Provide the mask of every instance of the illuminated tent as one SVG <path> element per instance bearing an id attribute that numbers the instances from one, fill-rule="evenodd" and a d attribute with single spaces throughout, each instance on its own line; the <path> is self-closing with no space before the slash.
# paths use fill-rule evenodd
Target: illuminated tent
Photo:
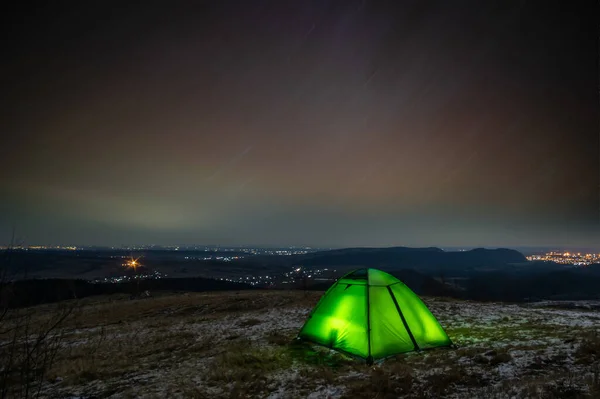
<path id="1" fill-rule="evenodd" d="M 367 363 L 393 355 L 411 351 L 453 345 L 439 323 L 419 297 L 402 282 L 389 274 L 376 269 L 358 269 L 344 276 L 331 286 L 315 307 L 298 335 L 299 338 L 366 359 Z"/>

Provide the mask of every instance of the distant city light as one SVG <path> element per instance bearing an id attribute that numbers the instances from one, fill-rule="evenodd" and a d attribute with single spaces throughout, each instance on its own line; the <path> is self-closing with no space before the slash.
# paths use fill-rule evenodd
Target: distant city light
<path id="1" fill-rule="evenodd" d="M 525 257 L 530 261 L 544 261 L 567 265 L 580 266 L 587 266 L 593 264 L 600 263 L 600 254 L 592 253 L 588 253 L 584 254 L 578 253 L 552 251 L 542 255 L 532 255 Z"/>
<path id="2" fill-rule="evenodd" d="M 139 259 L 141 258 L 134 259 L 132 256 L 131 259 L 126 262 L 123 266 L 127 267 L 125 268 L 130 268 L 137 272 L 137 268 L 141 266 L 143 266 L 139 263 Z"/>

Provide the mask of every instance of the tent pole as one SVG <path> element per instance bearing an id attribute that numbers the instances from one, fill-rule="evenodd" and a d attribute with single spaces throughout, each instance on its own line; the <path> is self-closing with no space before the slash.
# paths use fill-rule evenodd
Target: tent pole
<path id="1" fill-rule="evenodd" d="M 366 286 L 367 294 L 366 292 L 367 306 L 367 331 L 368 351 L 368 355 L 366 361 L 368 366 L 373 364 L 373 359 L 371 355 L 371 331 L 370 308 L 370 296 L 369 273 L 369 269 L 367 269 L 367 282 Z"/>
<path id="2" fill-rule="evenodd" d="M 412 333 L 402 312 L 393 292 L 388 284 L 387 289 L 389 293 L 392 298 L 400 317 L 409 336 L 414 346 L 415 351 L 416 350 L 420 350 L 420 349 Z"/>

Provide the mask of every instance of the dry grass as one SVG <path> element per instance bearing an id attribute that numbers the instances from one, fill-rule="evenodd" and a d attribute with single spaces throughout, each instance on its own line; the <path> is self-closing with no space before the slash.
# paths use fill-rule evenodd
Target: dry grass
<path id="1" fill-rule="evenodd" d="M 211 319 L 215 316 L 221 316 L 226 313 L 237 314 L 243 314 L 253 311 L 289 306 L 305 306 L 312 307 L 318 301 L 320 293 L 311 293 L 307 296 L 301 295 L 294 291 L 242 291 L 238 292 L 200 293 L 183 293 L 165 294 L 144 299 L 130 300 L 128 296 L 119 294 L 106 297 L 95 297 L 87 298 L 77 301 L 81 310 L 78 318 L 70 323 L 72 328 L 87 328 L 142 321 L 146 323 L 162 323 L 167 324 L 173 320 Z M 35 309 L 40 317 L 48 309 L 53 308 L 53 304 Z"/>
<path id="2" fill-rule="evenodd" d="M 493 366 L 503 363 L 509 362 L 512 360 L 512 356 L 505 350 L 503 351 L 491 351 L 491 353 L 488 352 L 489 356 L 489 364 Z"/>
<path id="3" fill-rule="evenodd" d="M 600 393 L 600 340 L 594 329 L 530 322 L 513 315 L 501 315 L 492 322 L 481 321 L 476 317 L 486 317 L 488 311 L 462 318 L 460 302 L 435 300 L 432 307 L 459 348 L 431 350 L 400 355 L 372 367 L 334 351 L 298 341 L 294 339 L 308 312 L 317 302 L 322 293 L 281 291 L 172 294 L 133 300 L 120 295 L 85 299 L 77 302 L 77 313 L 65 322 L 63 346 L 49 375 L 44 395 L 56 397 L 83 396 L 107 397 L 262 398 L 281 389 L 280 397 L 301 398 L 314 394 L 318 397 L 379 398 L 406 397 L 419 398 L 442 397 L 520 397 L 544 398 L 585 396 L 597 398 Z M 42 326 L 53 306 L 45 306 L 31 309 L 38 324 Z M 515 370 L 514 379 L 502 370 Z M 530 361 L 523 361 L 524 354 L 531 357 Z M 568 374 L 573 367 L 578 373 Z"/>
<path id="4" fill-rule="evenodd" d="M 34 309 L 0 309 L 0 397 L 21 397 L 25 398 L 36 397 L 43 387 L 49 371 L 54 363 L 57 355 L 62 349 L 62 344 L 66 334 L 62 326 L 74 316 L 74 307 L 70 304 L 60 304 L 50 311 L 40 314 Z"/>
<path id="5" fill-rule="evenodd" d="M 296 334 L 290 333 L 285 333 L 277 330 L 268 332 L 266 337 L 268 343 L 272 345 L 283 346 L 291 344 Z"/>
<path id="6" fill-rule="evenodd" d="M 345 393 L 344 398 L 396 398 L 406 396 L 411 393 L 415 380 L 413 376 L 413 371 L 410 367 L 400 363 L 395 362 L 389 367 L 376 367 L 372 368 L 367 379 L 354 381 L 348 381 L 348 389 Z"/>
<path id="7" fill-rule="evenodd" d="M 591 375 L 589 375 L 587 381 L 588 391 L 590 395 L 595 398 L 600 398 L 600 363 L 596 364 L 592 371 Z"/>
<path id="8" fill-rule="evenodd" d="M 88 335 L 81 344 L 67 348 L 60 353 L 54 366 L 49 375 L 51 380 L 60 377 L 64 379 L 66 384 L 74 385 L 96 380 L 102 380 L 113 377 L 117 377 L 141 370 L 152 370 L 158 367 L 161 363 L 175 357 L 179 358 L 194 355 L 201 355 L 211 350 L 213 337 L 199 337 L 191 332 L 185 331 L 171 331 L 166 328 L 157 329 L 150 335 L 135 326 L 119 329 L 118 333 L 112 332 L 101 332 L 96 335 Z"/>
<path id="9" fill-rule="evenodd" d="M 583 364 L 592 364 L 597 363 L 600 359 L 600 334 L 596 331 L 583 335 L 579 347 L 576 352 L 575 355 L 578 363 Z"/>
<path id="10" fill-rule="evenodd" d="M 283 348 L 274 349 L 254 346 L 251 342 L 242 340 L 225 348 L 223 352 L 214 358 L 210 364 L 206 379 L 209 386 L 230 386 L 232 396 L 239 397 L 251 394 L 258 395 L 267 391 L 268 379 L 269 374 L 275 371 L 284 370 L 290 367 L 292 363 L 292 359 L 289 353 Z"/>
<path id="11" fill-rule="evenodd" d="M 129 376 L 150 375 L 165 371 L 165 367 L 174 369 L 186 362 L 196 363 L 206 358 L 207 382 L 214 385 L 231 385 L 232 396 L 262 392 L 266 376 L 270 371 L 290 366 L 295 354 L 288 347 L 295 335 L 286 331 L 272 330 L 266 338 L 269 345 L 280 348 L 262 348 L 243 339 L 241 333 L 215 333 L 202 334 L 197 326 L 208 326 L 215 321 L 227 318 L 238 320 L 235 324 L 244 330 L 261 325 L 264 321 L 256 317 L 245 317 L 249 313 L 259 313 L 280 307 L 293 306 L 314 306 L 319 295 L 298 296 L 295 292 L 263 292 L 258 293 L 230 292 L 203 294 L 175 294 L 136 300 L 118 295 L 101 298 L 89 298 L 79 302 L 80 312 L 64 326 L 68 344 L 58 355 L 57 360 L 48 377 L 54 388 L 64 392 L 63 387 L 76 386 L 90 387 L 102 381 L 114 381 L 103 386 L 102 394 L 106 395 L 121 391 L 127 397 L 126 381 Z M 185 397 L 206 397 L 206 391 L 188 380 L 180 383 Z"/>
<path id="12" fill-rule="evenodd" d="M 251 327 L 262 323 L 262 320 L 254 318 L 250 318 L 250 319 L 243 320 L 239 323 L 237 324 L 241 327 Z"/>

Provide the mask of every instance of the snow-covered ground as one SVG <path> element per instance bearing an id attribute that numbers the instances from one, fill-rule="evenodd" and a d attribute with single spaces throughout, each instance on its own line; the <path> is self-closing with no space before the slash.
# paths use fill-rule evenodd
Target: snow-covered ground
<path id="1" fill-rule="evenodd" d="M 63 347 L 42 391 L 45 397 L 132 397 L 155 398 L 174 397 L 210 398 L 251 397 L 277 399 L 290 398 L 417 397 L 484 398 L 573 397 L 600 397 L 600 303 L 588 302 L 580 307 L 558 301 L 523 305 L 461 301 L 433 298 L 423 298 L 457 347 L 404 354 L 370 367 L 328 349 L 292 341 L 321 294 L 285 291 L 252 292 L 176 295 L 131 301 L 102 299 L 86 304 L 64 338 Z"/>

